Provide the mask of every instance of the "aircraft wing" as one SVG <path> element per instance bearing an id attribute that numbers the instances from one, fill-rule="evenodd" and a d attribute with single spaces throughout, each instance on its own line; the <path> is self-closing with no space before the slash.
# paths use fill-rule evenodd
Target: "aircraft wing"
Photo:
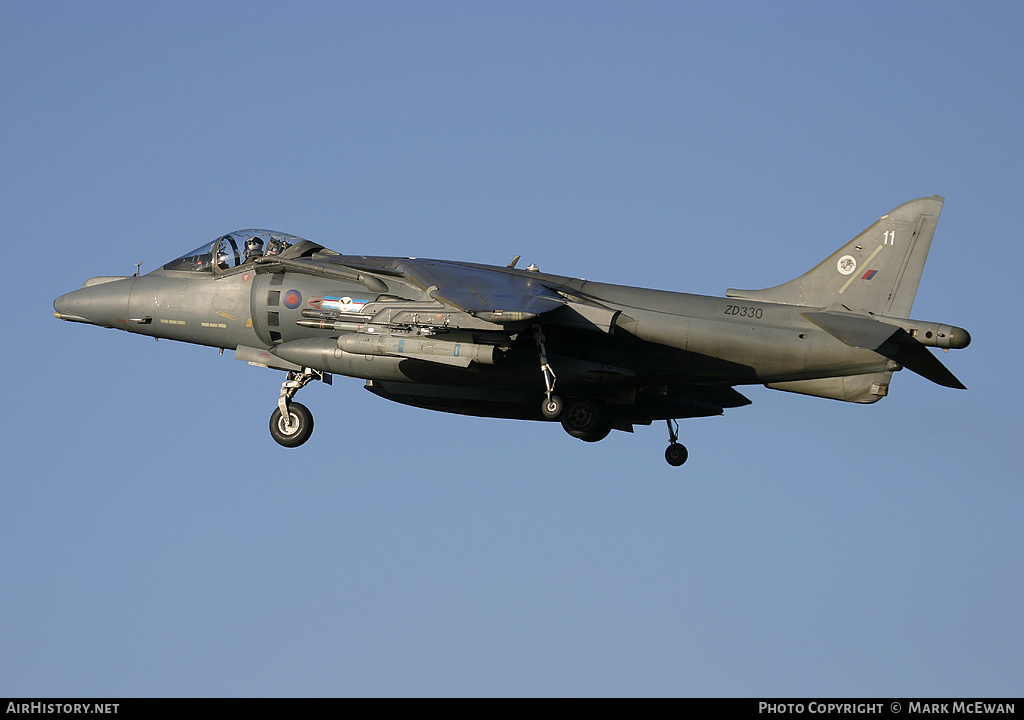
<path id="1" fill-rule="evenodd" d="M 395 292 L 395 281 L 415 287 L 429 297 L 485 321 L 500 324 L 530 322 L 542 316 L 544 323 L 610 333 L 620 311 L 575 295 L 550 276 L 502 268 L 414 258 L 371 258 L 330 254 L 326 252 L 305 253 L 300 257 L 278 257 L 261 260 L 260 264 L 268 271 L 275 266 L 309 274 L 362 283 L 369 291 L 380 293 Z"/>
<path id="2" fill-rule="evenodd" d="M 611 333 L 620 310 L 575 295 L 571 288 L 562 286 L 556 277 L 496 267 L 431 260 L 403 259 L 397 263 L 395 269 L 429 296 L 486 321 L 501 324 L 534 321 L 566 327 Z"/>
<path id="3" fill-rule="evenodd" d="M 493 322 L 521 322 L 565 306 L 566 300 L 538 278 L 499 270 L 430 260 L 410 260 L 401 260 L 396 267 L 403 275 L 431 297 L 463 311 Z"/>

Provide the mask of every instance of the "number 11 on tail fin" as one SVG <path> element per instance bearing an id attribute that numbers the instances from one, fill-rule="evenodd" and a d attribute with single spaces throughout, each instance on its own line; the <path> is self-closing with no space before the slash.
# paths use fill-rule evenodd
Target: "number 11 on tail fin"
<path id="1" fill-rule="evenodd" d="M 910 313 L 928 254 L 944 199 L 936 195 L 907 202 L 888 213 L 806 273 L 784 284 L 761 290 L 727 290 L 727 297 L 821 308 L 840 305 L 853 312 L 884 316 L 908 318 Z"/>

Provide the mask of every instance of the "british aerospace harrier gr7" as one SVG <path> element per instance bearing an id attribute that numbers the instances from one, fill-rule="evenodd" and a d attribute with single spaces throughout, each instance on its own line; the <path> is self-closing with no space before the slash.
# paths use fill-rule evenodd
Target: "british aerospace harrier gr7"
<path id="1" fill-rule="evenodd" d="M 399 403 L 465 415 L 557 422 L 572 436 L 593 443 L 616 431 L 665 420 L 669 433 L 668 463 L 681 466 L 688 453 L 678 441 L 678 419 L 716 415 L 750 403 L 735 387 L 760 383 L 770 388 L 854 403 L 874 403 L 887 394 L 893 372 L 905 367 L 944 387 L 965 388 L 928 348 L 965 348 L 971 338 L 963 328 L 909 318 L 943 202 L 940 196 L 912 200 L 891 211 L 803 275 L 781 285 L 761 290 L 728 290 L 723 298 L 606 284 L 516 268 L 518 257 L 506 267 L 429 259 L 343 255 L 309 240 L 269 230 L 245 230 L 223 235 L 145 275 L 94 278 L 54 302 L 56 318 L 235 351 L 236 359 L 288 373 L 269 423 L 272 436 L 281 445 L 295 448 L 310 439 L 313 415 L 293 397 L 307 383 L 340 374 L 365 380 L 368 391 Z"/>

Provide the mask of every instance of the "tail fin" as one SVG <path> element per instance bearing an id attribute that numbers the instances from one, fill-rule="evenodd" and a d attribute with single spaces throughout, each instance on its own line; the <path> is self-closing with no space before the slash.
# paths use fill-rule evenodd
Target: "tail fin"
<path id="1" fill-rule="evenodd" d="M 840 304 L 852 311 L 907 318 L 911 310 L 944 199 L 938 195 L 906 202 L 884 216 L 807 273 L 782 285 L 761 290 L 728 290 L 726 296 L 756 301 L 822 307 Z"/>

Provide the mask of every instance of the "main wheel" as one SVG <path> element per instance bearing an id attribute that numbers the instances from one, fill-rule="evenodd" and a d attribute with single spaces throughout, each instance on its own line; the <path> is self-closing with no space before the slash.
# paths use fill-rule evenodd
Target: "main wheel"
<path id="1" fill-rule="evenodd" d="M 675 467 L 683 465 L 688 458 L 688 450 L 681 444 L 672 442 L 666 450 L 665 455 L 666 461 L 671 465 Z"/>
<path id="2" fill-rule="evenodd" d="M 605 438 L 611 432 L 611 424 L 605 404 L 599 400 L 580 400 L 569 403 L 563 414 L 561 422 L 566 432 L 572 436 L 587 442 L 596 442 Z"/>
<path id="3" fill-rule="evenodd" d="M 276 442 L 285 447 L 298 447 L 307 441 L 312 433 L 314 424 L 311 412 L 303 404 L 296 402 L 288 402 L 289 418 L 286 423 L 279 408 L 275 409 L 271 417 L 269 426 L 272 437 Z"/>

